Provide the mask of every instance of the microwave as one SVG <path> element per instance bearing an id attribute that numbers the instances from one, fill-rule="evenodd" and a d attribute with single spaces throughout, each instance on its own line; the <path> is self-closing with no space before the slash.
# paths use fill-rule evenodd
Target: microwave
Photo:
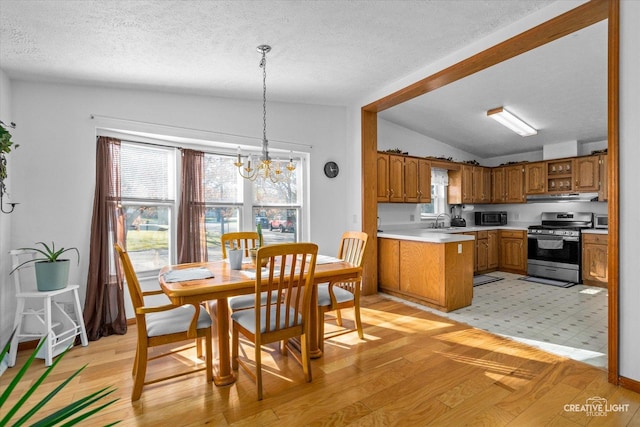
<path id="1" fill-rule="evenodd" d="M 604 214 L 595 214 L 594 217 L 594 228 L 599 229 L 608 229 L 608 215 Z"/>
<path id="2" fill-rule="evenodd" d="M 491 212 L 475 212 L 475 225 L 488 226 L 498 226 L 507 224 L 507 212 L 503 211 L 495 211 Z"/>

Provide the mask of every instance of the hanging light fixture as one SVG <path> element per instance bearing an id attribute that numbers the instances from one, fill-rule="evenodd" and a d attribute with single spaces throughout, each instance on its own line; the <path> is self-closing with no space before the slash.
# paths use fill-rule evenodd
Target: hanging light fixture
<path id="1" fill-rule="evenodd" d="M 296 167 L 293 161 L 292 153 L 290 152 L 288 164 L 283 168 L 280 160 L 273 161 L 269 155 L 266 131 L 266 55 L 272 48 L 268 45 L 259 45 L 256 50 L 263 55 L 259 65 L 263 72 L 263 126 L 262 153 L 257 162 L 253 162 L 253 156 L 249 154 L 246 164 L 242 162 L 240 146 L 238 147 L 237 160 L 234 164 L 238 169 L 240 175 L 244 178 L 253 181 L 257 179 L 268 179 L 273 182 L 281 182 L 291 178 L 291 176 Z"/>

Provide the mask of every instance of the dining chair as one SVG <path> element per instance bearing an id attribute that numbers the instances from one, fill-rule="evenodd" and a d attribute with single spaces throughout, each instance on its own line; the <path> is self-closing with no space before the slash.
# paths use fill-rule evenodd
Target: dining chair
<path id="1" fill-rule="evenodd" d="M 212 344 L 211 319 L 208 313 L 198 304 L 178 306 L 171 304 L 156 306 L 146 306 L 144 300 L 147 296 L 163 294 L 162 290 L 142 291 L 128 254 L 120 244 L 114 244 L 115 248 L 119 255 L 135 313 L 137 328 L 137 346 L 132 373 L 134 377 L 134 384 L 130 400 L 135 401 L 140 398 L 144 386 L 205 370 L 207 382 L 213 382 Z M 195 346 L 181 347 L 176 350 L 170 350 L 149 358 L 148 348 L 185 341 L 195 338 L 188 332 L 193 329 L 191 325 L 195 325 L 195 335 L 196 341 L 205 339 L 205 367 L 180 372 L 145 382 L 148 361 L 154 360 L 190 349 Z M 197 350 L 200 357 L 199 345 Z"/>
<path id="2" fill-rule="evenodd" d="M 257 383 L 258 401 L 263 399 L 261 345 L 281 341 L 281 350 L 284 355 L 287 349 L 301 365 L 307 382 L 312 380 L 309 349 L 309 325 L 310 305 L 313 289 L 313 282 L 318 246 L 313 243 L 289 243 L 262 247 L 258 251 L 257 256 L 258 262 L 267 258 L 268 266 L 263 269 L 257 269 L 253 310 L 240 310 L 232 314 L 232 366 L 235 371 L 240 365 Z M 239 357 L 239 337 L 240 333 L 254 344 L 255 373 L 247 362 Z M 300 337 L 300 355 L 289 345 L 288 339 Z M 267 292 L 267 300 L 273 299 L 278 302 L 267 305 L 261 305 L 262 292 Z"/>
<path id="3" fill-rule="evenodd" d="M 221 236 L 222 256 L 223 259 L 228 259 L 228 250 L 235 249 L 244 249 L 244 254 L 242 255 L 246 258 L 249 257 L 249 249 L 253 249 L 258 247 L 259 236 L 258 232 L 248 231 L 244 231 L 240 232 L 234 232 L 226 233 Z M 254 307 L 254 300 L 253 295 L 241 295 L 241 296 L 228 297 L 228 305 L 231 313 L 238 310 L 248 309 Z"/>
<path id="4" fill-rule="evenodd" d="M 341 309 L 354 308 L 355 325 L 360 339 L 364 339 L 361 321 L 360 310 L 360 298 L 362 275 L 359 273 L 358 277 L 344 281 L 326 283 L 318 285 L 318 339 L 320 351 L 324 351 L 324 341 L 325 337 L 324 326 L 324 314 L 331 311 L 336 311 L 336 322 L 338 326 L 342 326 Z M 357 266 L 362 267 L 368 240 L 368 236 L 365 232 L 348 231 L 342 234 L 341 242 L 338 254 L 338 258 Z M 332 334 L 331 337 L 344 333 L 347 331 L 336 334 Z"/>

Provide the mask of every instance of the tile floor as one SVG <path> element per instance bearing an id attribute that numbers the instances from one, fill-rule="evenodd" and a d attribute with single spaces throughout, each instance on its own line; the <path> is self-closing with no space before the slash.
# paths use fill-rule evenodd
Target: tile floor
<path id="1" fill-rule="evenodd" d="M 608 310 L 607 289 L 581 285 L 564 288 L 518 280 L 522 276 L 503 272 L 494 272 L 487 275 L 504 278 L 502 280 L 474 287 L 473 305 L 447 313 L 412 303 L 407 303 L 439 315 L 540 348 L 551 353 L 582 361 L 591 365 L 606 369 L 608 330 L 607 322 Z"/>

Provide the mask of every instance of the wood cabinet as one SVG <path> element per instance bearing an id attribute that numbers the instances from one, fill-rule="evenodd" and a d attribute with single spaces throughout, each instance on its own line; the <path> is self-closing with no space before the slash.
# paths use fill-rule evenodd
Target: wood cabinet
<path id="1" fill-rule="evenodd" d="M 377 153 L 377 160 L 376 164 L 377 170 L 377 202 L 388 202 L 390 193 L 389 186 L 389 154 L 381 153 Z"/>
<path id="2" fill-rule="evenodd" d="M 542 194 L 546 192 L 546 162 L 536 162 L 534 163 L 529 163 L 524 165 L 525 173 L 525 194 Z"/>
<path id="3" fill-rule="evenodd" d="M 498 230 L 490 230 L 486 231 L 479 231 L 476 233 L 476 255 L 475 257 L 476 263 L 474 272 L 480 274 L 497 270 L 499 266 L 499 253 Z"/>
<path id="4" fill-rule="evenodd" d="M 472 203 L 491 203 L 491 186 L 492 182 L 491 169 L 489 168 L 478 166 L 472 166 L 472 176 L 471 180 L 472 184 Z"/>
<path id="5" fill-rule="evenodd" d="M 477 243 L 478 241 L 477 236 L 477 232 L 469 231 L 471 232 L 465 232 L 461 233 L 461 234 L 473 236 L 474 237 L 473 256 L 473 271 L 474 275 L 477 274 L 478 270 L 478 248 Z"/>
<path id="6" fill-rule="evenodd" d="M 428 160 L 420 158 L 377 152 L 377 202 L 389 202 L 430 203 L 431 199 L 431 166 Z"/>
<path id="7" fill-rule="evenodd" d="M 473 203 L 473 166 L 462 164 L 458 170 L 449 170 L 448 176 L 449 180 L 448 191 L 448 204 L 456 204 Z"/>
<path id="8" fill-rule="evenodd" d="M 491 230 L 487 232 L 487 248 L 488 252 L 487 259 L 487 270 L 493 271 L 499 269 L 499 245 L 498 230 Z"/>
<path id="9" fill-rule="evenodd" d="M 499 250 L 500 257 L 499 270 L 510 272 L 521 274 L 526 274 L 527 268 L 527 240 L 526 231 L 514 230 L 499 230 L 500 249 Z"/>
<path id="10" fill-rule="evenodd" d="M 400 261 L 399 253 L 400 241 L 398 240 L 379 238 L 378 241 L 378 278 L 380 286 L 384 288 L 396 291 L 400 289 Z"/>
<path id="11" fill-rule="evenodd" d="M 574 164 L 573 159 L 560 159 L 562 160 L 547 161 L 547 192 L 552 193 L 563 193 L 575 191 L 573 178 Z"/>
<path id="12" fill-rule="evenodd" d="M 575 190 L 579 192 L 595 191 L 599 191 L 600 187 L 600 155 L 580 157 L 573 160 L 574 166 Z"/>
<path id="13" fill-rule="evenodd" d="M 431 165 L 428 160 L 412 157 L 405 157 L 404 162 L 404 184 L 405 194 L 404 201 L 412 203 L 431 203 Z"/>
<path id="14" fill-rule="evenodd" d="M 491 169 L 492 176 L 492 180 L 491 199 L 492 203 L 506 203 L 506 198 L 507 194 L 506 189 L 505 167 L 496 167 Z"/>
<path id="15" fill-rule="evenodd" d="M 600 177 L 599 192 L 598 197 L 599 201 L 608 201 L 608 158 L 607 153 L 599 156 L 600 157 L 599 161 L 600 165 Z"/>
<path id="16" fill-rule="evenodd" d="M 505 169 L 505 184 L 506 192 L 505 203 L 525 203 L 524 186 L 524 169 L 522 165 L 506 166 Z"/>
<path id="17" fill-rule="evenodd" d="M 378 262 L 379 268 L 379 287 L 390 294 L 416 301 L 443 311 L 449 311 L 470 305 L 473 294 L 473 241 L 442 243 L 432 243 L 379 238 L 379 260 L 383 258 L 394 258 Z M 400 281 L 395 281 L 398 276 Z"/>
<path id="18" fill-rule="evenodd" d="M 389 202 L 404 202 L 404 157 L 396 155 L 389 155 Z"/>
<path id="19" fill-rule="evenodd" d="M 607 287 L 608 281 L 608 235 L 604 234 L 597 234 L 583 233 L 582 250 L 582 279 L 584 284 L 594 286 Z"/>

